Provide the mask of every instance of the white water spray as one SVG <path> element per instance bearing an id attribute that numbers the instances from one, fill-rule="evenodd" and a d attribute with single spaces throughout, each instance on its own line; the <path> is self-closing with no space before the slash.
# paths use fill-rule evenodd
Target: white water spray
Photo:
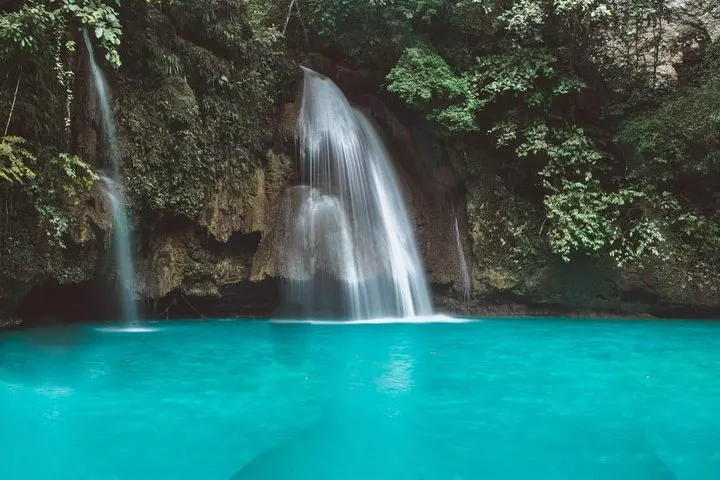
<path id="1" fill-rule="evenodd" d="M 432 315 L 432 309 L 424 271 L 400 187 L 386 151 L 370 120 L 350 104 L 336 85 L 330 79 L 304 67 L 303 99 L 296 132 L 300 152 L 302 181 L 311 187 L 303 191 L 302 206 L 297 209 L 292 245 L 287 249 L 285 263 L 296 268 L 289 276 L 289 301 L 303 306 L 305 315 L 315 313 L 317 303 L 337 300 L 334 305 L 342 310 L 341 315 L 356 319 L 388 317 L 415 317 Z M 338 292 L 327 290 L 326 285 L 340 284 Z M 327 299 L 339 293 L 342 299 Z"/>

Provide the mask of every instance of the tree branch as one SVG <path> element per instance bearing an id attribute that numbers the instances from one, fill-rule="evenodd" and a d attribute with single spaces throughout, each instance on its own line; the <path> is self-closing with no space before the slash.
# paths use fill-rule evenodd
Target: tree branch
<path id="1" fill-rule="evenodd" d="M 288 13 L 285 22 L 284 27 L 282 32 L 283 36 L 285 35 L 289 22 L 292 13 L 292 9 L 295 4 L 295 0 L 291 0 L 291 2 L 289 6 Z"/>
<path id="2" fill-rule="evenodd" d="M 11 121 L 14 109 L 16 102 L 18 92 L 21 78 L 22 74 L 22 67 L 21 67 L 16 86 L 14 93 L 13 100 L 11 107 L 6 125 L 3 136 L 3 139 L 7 134 Z"/>
<path id="3" fill-rule="evenodd" d="M 306 28 L 302 14 L 299 8 L 299 0 L 291 0 L 288 11 L 283 30 L 281 35 L 285 36 L 286 32 L 292 13 L 293 6 L 294 6 L 300 21 L 306 41 L 309 42 L 309 38 L 307 28 Z"/>

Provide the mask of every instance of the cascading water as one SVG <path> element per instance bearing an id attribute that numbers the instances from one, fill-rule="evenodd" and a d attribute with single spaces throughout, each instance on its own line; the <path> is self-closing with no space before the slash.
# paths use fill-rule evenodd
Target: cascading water
<path id="1" fill-rule="evenodd" d="M 130 227 L 120 186 L 110 178 L 100 175 L 104 185 L 103 190 L 110 202 L 113 219 L 116 256 L 118 274 L 121 284 L 119 288 L 121 305 L 124 320 L 129 323 L 136 323 L 138 319 L 137 307 L 132 294 L 132 281 L 135 277 L 130 245 Z"/>
<path id="2" fill-rule="evenodd" d="M 369 119 L 357 109 L 353 108 L 337 86 L 328 78 L 304 67 L 304 83 L 302 103 L 296 131 L 300 151 L 301 179 L 307 186 L 299 188 L 299 205 L 295 210 L 295 227 L 290 246 L 285 252 L 288 275 L 288 301 L 301 306 L 306 314 L 313 314 L 329 303 L 334 307 L 326 309 L 356 319 L 426 316 L 433 313 L 422 264 L 400 187 L 390 163 L 389 156 Z M 337 292 L 326 288 L 330 284 L 339 284 Z"/>
<path id="3" fill-rule="evenodd" d="M 93 48 L 86 30 L 84 36 L 85 43 L 89 56 L 89 60 L 100 107 L 103 129 L 105 137 L 106 152 L 111 168 L 111 177 L 100 175 L 103 182 L 103 190 L 110 202 L 114 228 L 113 233 L 122 317 L 126 324 L 136 324 L 139 318 L 136 304 L 133 295 L 135 276 L 131 250 L 131 232 L 123 194 L 124 192 L 117 146 L 117 141 L 115 125 L 109 101 L 107 84 L 103 74 L 95 60 Z"/>
<path id="4" fill-rule="evenodd" d="M 459 272 L 459 277 L 458 290 L 465 302 L 469 302 L 470 292 L 470 277 L 463 246 L 460 233 L 457 215 L 453 206 L 453 210 L 454 228 L 457 248 L 458 252 Z"/>

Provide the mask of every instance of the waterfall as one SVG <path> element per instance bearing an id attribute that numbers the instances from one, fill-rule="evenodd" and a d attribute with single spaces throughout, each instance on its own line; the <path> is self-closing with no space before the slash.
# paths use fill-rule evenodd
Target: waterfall
<path id="1" fill-rule="evenodd" d="M 458 253 L 459 275 L 459 280 L 458 289 L 464 301 L 468 303 L 470 296 L 470 290 L 471 286 L 470 281 L 470 277 L 463 246 L 460 233 L 457 215 L 453 204 L 453 209 L 454 229 Z"/>
<path id="2" fill-rule="evenodd" d="M 120 281 L 119 291 L 123 318 L 126 323 L 136 323 L 138 319 L 137 307 L 132 294 L 132 281 L 135 277 L 130 245 L 130 226 L 120 186 L 110 178 L 100 175 L 104 185 L 103 190 L 110 202 L 114 226 L 114 241 L 116 253 L 116 264 Z"/>
<path id="3" fill-rule="evenodd" d="M 328 78 L 303 67 L 304 77 L 302 102 L 296 132 L 300 153 L 301 181 L 306 185 L 299 190 L 298 206 L 294 213 L 294 234 L 285 254 L 288 273 L 287 300 L 302 307 L 305 315 L 325 310 L 355 319 L 423 316 L 432 314 L 432 307 L 422 264 L 401 190 L 387 152 L 369 118 L 351 105 L 336 85 Z"/>
<path id="4" fill-rule="evenodd" d="M 137 323 L 139 316 L 133 294 L 135 277 L 131 248 L 131 231 L 124 199 L 124 191 L 117 145 L 117 140 L 115 124 L 110 105 L 107 84 L 103 74 L 96 62 L 94 56 L 94 51 L 86 29 L 83 37 L 89 56 L 89 60 L 100 107 L 103 131 L 105 136 L 106 153 L 111 167 L 111 176 L 100 175 L 103 182 L 103 191 L 110 201 L 114 229 L 113 233 L 120 302 L 122 310 L 122 317 L 125 323 L 130 324 Z"/>

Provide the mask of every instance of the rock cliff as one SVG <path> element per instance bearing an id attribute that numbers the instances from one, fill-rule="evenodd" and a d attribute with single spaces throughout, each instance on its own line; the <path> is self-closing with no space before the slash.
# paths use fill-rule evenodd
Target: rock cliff
<path id="1" fill-rule="evenodd" d="M 466 315 L 505 314 L 586 314 L 683 316 L 707 316 L 720 314 L 719 284 L 712 274 L 702 279 L 689 276 L 692 254 L 679 249 L 668 259 L 626 269 L 587 256 L 565 263 L 550 253 L 542 234 L 542 215 L 513 189 L 522 188 L 493 172 L 491 152 L 481 144 L 467 151 L 436 136 L 425 120 L 382 91 L 383 76 L 376 72 L 351 70 L 319 55 L 291 55 L 279 50 L 268 57 L 268 40 L 253 32 L 245 11 L 219 11 L 212 27 L 197 9 L 161 11 L 147 4 L 141 9 L 133 3 L 134 22 L 127 24 L 122 54 L 125 66 L 110 75 L 135 233 L 136 292 L 146 316 L 271 315 L 279 305 L 282 271 L 276 260 L 290 221 L 285 194 L 298 178 L 293 131 L 297 110 L 300 60 L 330 76 L 375 122 L 393 156 L 416 229 L 418 241 L 439 310 Z M 112 315 L 115 306 L 108 206 L 98 189 L 73 211 L 67 247 L 61 251 L 43 250 L 16 220 L 11 258 L 5 260 L 0 285 L 4 324 L 36 323 L 51 319 L 97 319 Z M 75 151 L 102 166 L 102 138 L 87 69 L 78 78 L 73 134 Z M 470 297 L 463 297 L 460 254 L 466 259 L 470 276 Z M 462 252 L 458 251 L 454 225 L 457 216 Z"/>

